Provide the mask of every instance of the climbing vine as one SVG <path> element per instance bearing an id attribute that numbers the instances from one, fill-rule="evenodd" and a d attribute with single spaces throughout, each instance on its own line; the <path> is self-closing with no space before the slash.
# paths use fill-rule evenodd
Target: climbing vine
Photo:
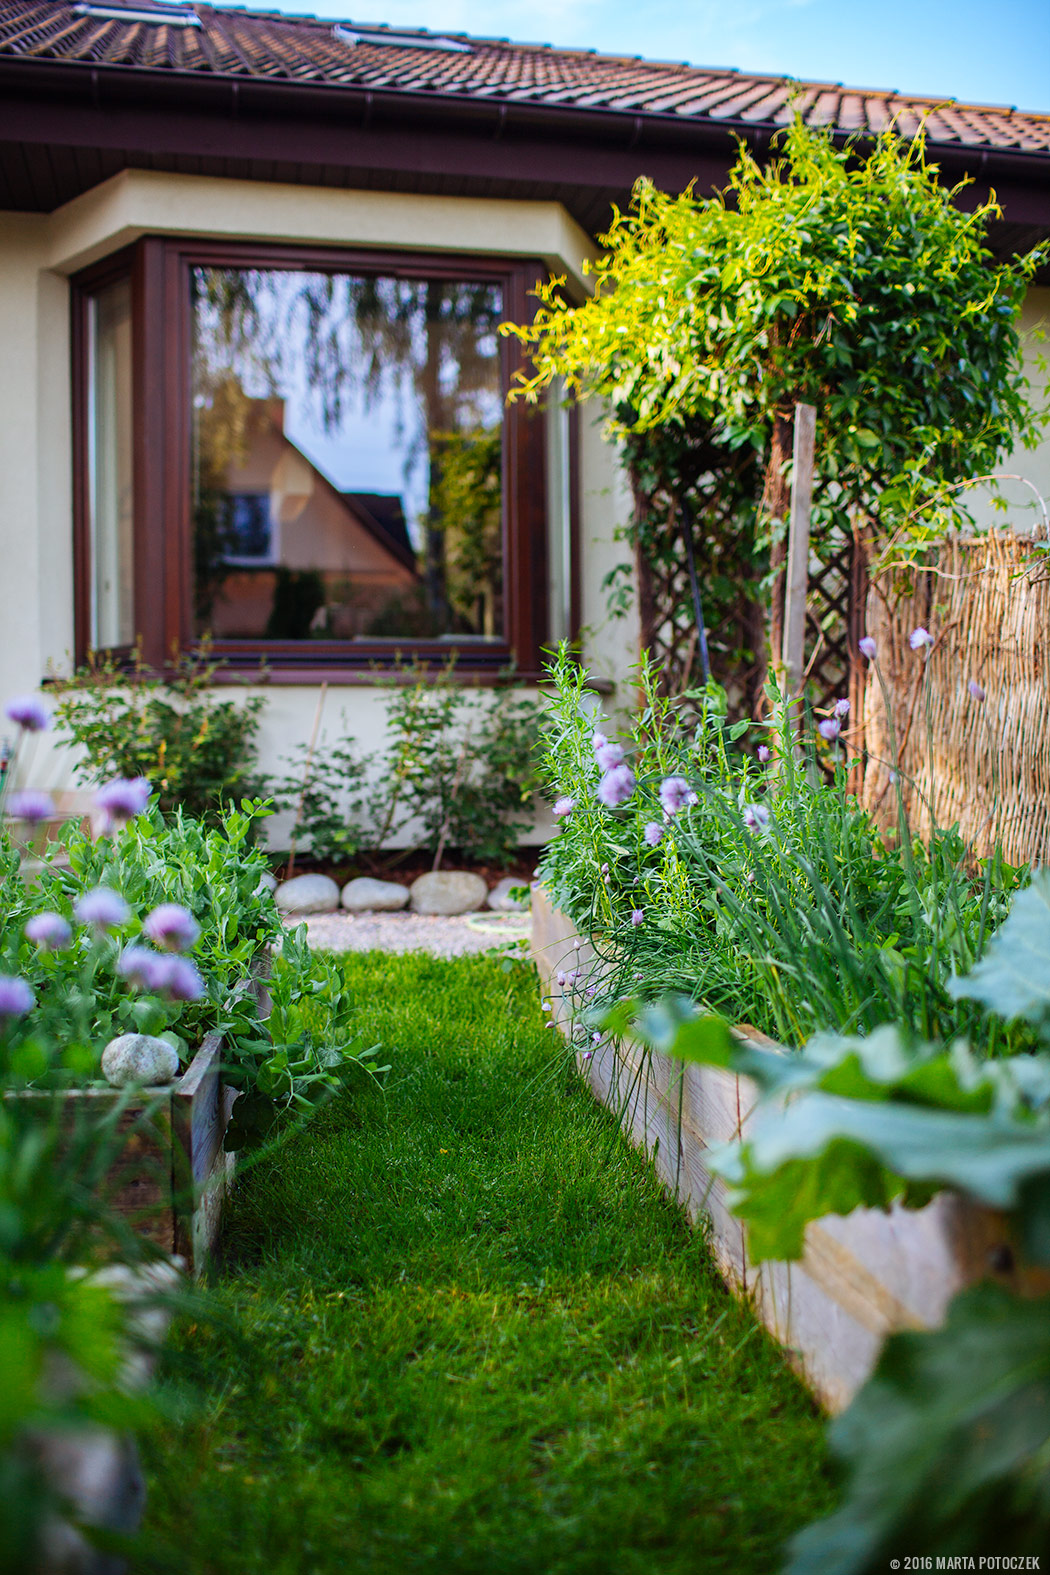
<path id="1" fill-rule="evenodd" d="M 987 223 L 1001 214 L 993 197 L 966 213 L 956 204 L 961 188 L 942 185 L 920 135 L 908 140 L 889 130 L 865 151 L 794 119 L 765 168 L 742 145 L 725 191 L 700 199 L 692 189 L 674 197 L 641 180 L 628 213 L 616 213 L 601 256 L 593 265 L 594 294 L 580 306 L 567 301 L 558 279 L 541 288 L 533 322 L 503 327 L 525 346 L 532 363 L 515 394 L 533 402 L 556 377 L 577 397 L 599 396 L 611 409 L 610 428 L 623 442 L 640 504 L 636 535 L 643 553 L 668 540 L 663 508 L 646 513 L 646 497 L 683 502 L 690 475 L 708 474 L 740 455 L 753 459 L 753 486 L 741 484 L 736 528 L 755 560 L 767 549 L 774 575 L 781 561 L 790 476 L 791 415 L 797 401 L 817 409 L 817 458 L 813 536 L 815 547 L 849 538 L 860 514 L 884 537 L 899 528 L 918 529 L 931 508 L 940 522 L 966 517 L 965 493 L 953 489 L 960 479 L 993 470 L 1001 452 L 1037 428 L 1023 373 L 1016 316 L 1039 255 L 998 261 L 987 246 Z M 713 468 L 704 453 L 722 456 Z"/>

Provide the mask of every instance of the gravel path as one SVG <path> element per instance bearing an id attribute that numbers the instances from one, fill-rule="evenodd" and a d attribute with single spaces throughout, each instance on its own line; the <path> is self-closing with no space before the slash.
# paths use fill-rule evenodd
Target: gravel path
<path id="1" fill-rule="evenodd" d="M 453 917 L 425 916 L 406 912 L 353 914 L 339 912 L 285 921 L 291 924 L 305 922 L 310 943 L 316 949 L 336 952 L 378 950 L 398 953 L 422 949 L 438 956 L 449 957 L 503 949 L 510 944 L 529 941 L 531 922 L 528 914 L 477 913 Z"/>

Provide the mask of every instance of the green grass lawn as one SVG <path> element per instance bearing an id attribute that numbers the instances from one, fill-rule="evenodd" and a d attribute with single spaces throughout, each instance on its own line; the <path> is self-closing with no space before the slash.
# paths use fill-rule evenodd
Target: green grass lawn
<path id="1" fill-rule="evenodd" d="M 785 1536 L 832 1506 L 819 1417 L 772 1343 L 724 1289 L 698 1236 L 567 1064 L 564 1044 L 543 1027 L 533 970 L 489 960 L 348 956 L 345 972 L 360 1001 L 362 1028 L 394 1064 L 383 1093 L 368 1089 L 330 1109 L 240 1179 L 228 1232 L 227 1271 L 216 1288 L 217 1315 L 181 1332 L 182 1359 L 196 1380 L 188 1403 L 172 1385 L 171 1418 L 147 1444 L 150 1508 L 137 1569 L 240 1575 L 245 1572 L 465 1575 L 642 1575 L 649 1572 L 774 1572 Z"/>

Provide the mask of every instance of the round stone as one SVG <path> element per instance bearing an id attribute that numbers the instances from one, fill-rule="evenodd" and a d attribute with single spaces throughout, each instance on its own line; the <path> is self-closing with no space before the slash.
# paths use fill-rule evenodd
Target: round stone
<path id="1" fill-rule="evenodd" d="M 303 915 L 332 912 L 339 907 L 339 888 L 335 881 L 321 874 L 309 873 L 295 877 L 278 885 L 275 894 L 277 908 L 286 914 Z"/>
<path id="2" fill-rule="evenodd" d="M 529 909 L 529 901 L 527 895 L 524 899 L 510 895 L 516 890 L 527 889 L 527 882 L 515 877 L 505 877 L 488 893 L 487 906 L 497 912 L 523 912 Z"/>
<path id="3" fill-rule="evenodd" d="M 407 907 L 410 896 L 409 889 L 400 883 L 384 881 L 367 877 L 359 877 L 348 882 L 343 888 L 341 895 L 342 908 L 352 913 L 397 911 Z"/>
<path id="4" fill-rule="evenodd" d="M 101 1063 L 103 1075 L 111 1085 L 118 1088 L 133 1085 L 159 1086 L 171 1083 L 178 1073 L 179 1061 L 176 1051 L 167 1041 L 153 1036 L 129 1033 L 116 1037 L 108 1043 L 102 1054 Z"/>
<path id="5" fill-rule="evenodd" d="M 473 873 L 461 871 L 440 871 L 427 873 L 417 878 L 410 888 L 412 910 L 418 914 L 452 916 L 479 910 L 484 906 L 488 893 L 487 885 L 483 878 Z"/>
<path id="6" fill-rule="evenodd" d="M 258 885 L 256 889 L 256 895 L 265 889 L 271 893 L 276 891 L 278 883 L 276 878 L 270 871 L 264 871 L 260 876 Z"/>

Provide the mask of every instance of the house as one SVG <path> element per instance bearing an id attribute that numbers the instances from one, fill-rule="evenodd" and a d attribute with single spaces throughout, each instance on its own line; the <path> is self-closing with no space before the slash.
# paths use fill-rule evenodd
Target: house
<path id="1" fill-rule="evenodd" d="M 631 503 L 598 411 L 504 404 L 518 352 L 495 332 L 503 318 L 523 319 L 536 281 L 557 273 L 578 293 L 598 236 L 641 174 L 670 190 L 721 186 L 741 138 L 761 155 L 793 111 L 844 136 L 896 122 L 909 134 L 922 120 L 946 181 L 971 175 L 973 201 L 994 188 L 1005 213 L 992 242 L 1007 254 L 1050 234 L 1050 115 L 568 50 L 160 0 L 1 0 L 0 14 L 0 457 L 5 605 L 0 694 L 23 692 L 92 649 L 127 650 L 138 637 L 152 663 L 209 632 L 225 678 L 249 684 L 264 657 L 269 674 L 263 766 L 308 735 L 323 681 L 330 713 L 371 745 L 381 712 L 374 669 L 401 654 L 442 661 L 454 649 L 463 681 L 492 684 L 511 662 L 526 682 L 538 678 L 545 646 L 582 628 L 587 658 L 609 686 L 623 686 L 637 647 L 637 624 L 608 618 L 602 582 L 626 554 L 614 536 Z M 1023 467 L 1050 494 L 1050 450 Z M 1048 292 L 1035 288 L 1026 320 L 1046 314 Z"/>

